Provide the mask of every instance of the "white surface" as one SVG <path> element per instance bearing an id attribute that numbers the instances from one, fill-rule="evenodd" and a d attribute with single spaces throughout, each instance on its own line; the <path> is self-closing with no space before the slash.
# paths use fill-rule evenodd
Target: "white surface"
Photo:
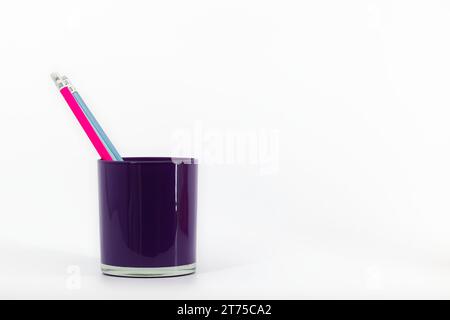
<path id="1" fill-rule="evenodd" d="M 0 3 L 0 132 L 2 149 L 0 163 L 1 220 L 0 227 L 0 298 L 450 298 L 450 95 L 450 46 L 448 40 L 450 5 L 444 1 L 75 1 L 7 1 Z M 123 156 L 196 156 L 200 158 L 198 249 L 198 274 L 182 278 L 141 280 L 104 277 L 100 274 L 99 263 L 96 154 L 48 77 L 53 70 L 69 75 Z M 242 138 L 248 132 L 260 141 L 245 145 L 255 154 L 238 163 L 232 157 L 246 155 L 236 146 L 227 149 L 221 138 L 230 133 Z"/>

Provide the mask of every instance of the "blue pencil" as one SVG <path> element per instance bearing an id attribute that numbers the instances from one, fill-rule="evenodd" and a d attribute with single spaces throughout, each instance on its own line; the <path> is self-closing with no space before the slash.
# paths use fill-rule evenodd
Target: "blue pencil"
<path id="1" fill-rule="evenodd" d="M 120 155 L 98 122 L 85 103 L 78 92 L 71 84 L 67 77 L 63 75 L 62 80 L 67 83 L 71 85 L 71 91 L 73 96 L 83 111 L 93 127 L 108 150 L 112 157 L 116 161 L 124 161 Z"/>

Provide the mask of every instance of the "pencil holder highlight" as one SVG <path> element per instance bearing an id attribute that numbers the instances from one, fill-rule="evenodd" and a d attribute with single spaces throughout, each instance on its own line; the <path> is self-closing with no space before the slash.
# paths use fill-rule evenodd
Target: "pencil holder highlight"
<path id="1" fill-rule="evenodd" d="M 98 160 L 100 217 L 101 253 L 101 264 L 102 272 L 109 275 L 131 277 L 160 277 L 184 275 L 196 272 L 196 221 L 197 199 L 197 174 L 198 166 L 195 159 L 189 158 L 123 158 L 123 161 L 110 161 Z"/>

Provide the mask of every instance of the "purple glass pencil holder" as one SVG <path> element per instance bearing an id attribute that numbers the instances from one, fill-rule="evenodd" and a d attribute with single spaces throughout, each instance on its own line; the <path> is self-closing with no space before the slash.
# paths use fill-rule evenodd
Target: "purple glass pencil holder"
<path id="1" fill-rule="evenodd" d="M 184 275 L 194 273 L 196 268 L 196 222 L 197 200 L 197 175 L 198 165 L 194 158 L 176 158 L 134 157 L 125 158 L 121 161 L 98 161 L 100 218 L 101 256 L 101 267 L 104 274 L 116 276 L 133 277 L 160 277 Z"/>

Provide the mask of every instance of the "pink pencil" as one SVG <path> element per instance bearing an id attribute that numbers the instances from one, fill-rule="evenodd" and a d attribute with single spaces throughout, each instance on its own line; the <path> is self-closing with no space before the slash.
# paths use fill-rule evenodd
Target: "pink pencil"
<path id="1" fill-rule="evenodd" d="M 71 109 L 80 124 L 97 151 L 100 156 L 102 160 L 112 160 L 112 158 L 108 151 L 103 144 L 101 140 L 87 118 L 68 87 L 59 82 L 60 78 L 57 74 L 52 74 L 52 77 L 65 100 Z"/>

